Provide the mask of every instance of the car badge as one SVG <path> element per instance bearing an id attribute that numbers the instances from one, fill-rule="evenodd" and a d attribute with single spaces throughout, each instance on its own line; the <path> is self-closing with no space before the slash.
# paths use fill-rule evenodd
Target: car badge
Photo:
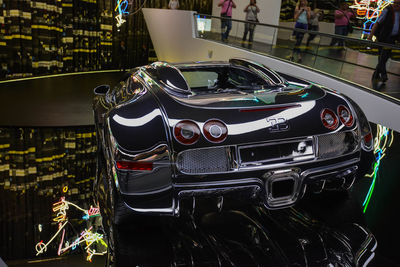
<path id="1" fill-rule="evenodd" d="M 290 128 L 288 123 L 286 119 L 284 118 L 269 118 L 267 119 L 268 127 L 270 132 L 279 132 L 288 131 Z"/>

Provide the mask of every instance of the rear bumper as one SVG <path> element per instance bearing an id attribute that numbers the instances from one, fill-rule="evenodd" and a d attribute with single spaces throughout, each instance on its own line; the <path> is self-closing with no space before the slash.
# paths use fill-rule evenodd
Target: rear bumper
<path id="1" fill-rule="evenodd" d="M 283 168 L 276 170 L 266 170 L 254 172 L 246 172 L 239 174 L 225 175 L 225 179 L 209 181 L 204 181 L 199 182 L 173 183 L 162 190 L 146 193 L 137 194 L 121 193 L 121 198 L 130 209 L 136 213 L 177 216 L 182 212 L 181 207 L 182 200 L 193 198 L 215 197 L 215 198 L 234 195 L 246 201 L 262 204 L 269 209 L 276 209 L 288 207 L 294 205 L 304 194 L 306 190 L 319 191 L 326 189 L 350 188 L 356 178 L 357 171 L 359 170 L 359 153 L 357 157 L 349 158 L 344 161 L 339 161 L 320 167 L 315 163 L 308 166 L 296 166 L 289 168 Z"/>

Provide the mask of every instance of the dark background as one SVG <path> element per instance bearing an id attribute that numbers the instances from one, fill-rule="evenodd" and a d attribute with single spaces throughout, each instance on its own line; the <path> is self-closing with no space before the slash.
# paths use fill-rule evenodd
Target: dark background
<path id="1" fill-rule="evenodd" d="M 129 10 L 131 14 L 124 19 L 128 20 L 119 28 L 116 27 L 115 11 L 116 1 L 110 0 L 1 0 L 0 4 L 0 79 L 24 77 L 28 76 L 46 74 L 111 69 L 119 67 L 120 56 L 118 52 L 120 41 L 124 40 L 127 47 L 127 66 L 130 67 L 146 64 L 148 60 L 155 61 L 156 56 L 141 12 L 136 12 L 140 7 L 159 8 L 167 8 L 169 0 L 130 0 Z M 211 14 L 212 6 L 212 1 L 202 0 L 180 0 L 180 9 L 193 10 L 206 14 Z"/>

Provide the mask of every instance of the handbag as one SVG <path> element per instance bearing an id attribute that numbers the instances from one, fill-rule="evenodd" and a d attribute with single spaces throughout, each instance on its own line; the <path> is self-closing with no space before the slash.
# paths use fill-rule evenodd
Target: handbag
<path id="1" fill-rule="evenodd" d="M 255 19 L 256 18 L 255 22 L 259 23 L 258 16 L 257 18 L 257 13 L 254 12 L 254 10 L 251 10 L 254 15 Z"/>

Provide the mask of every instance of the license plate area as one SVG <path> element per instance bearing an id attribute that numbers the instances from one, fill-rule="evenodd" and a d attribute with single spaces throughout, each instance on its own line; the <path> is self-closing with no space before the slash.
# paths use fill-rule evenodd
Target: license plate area
<path id="1" fill-rule="evenodd" d="M 239 157 L 239 163 L 241 167 L 245 167 L 250 165 L 268 163 L 283 163 L 297 161 L 309 160 L 315 158 L 315 152 L 313 139 L 314 138 L 310 137 L 305 139 L 284 141 L 262 144 L 255 145 L 241 146 L 238 147 Z"/>

